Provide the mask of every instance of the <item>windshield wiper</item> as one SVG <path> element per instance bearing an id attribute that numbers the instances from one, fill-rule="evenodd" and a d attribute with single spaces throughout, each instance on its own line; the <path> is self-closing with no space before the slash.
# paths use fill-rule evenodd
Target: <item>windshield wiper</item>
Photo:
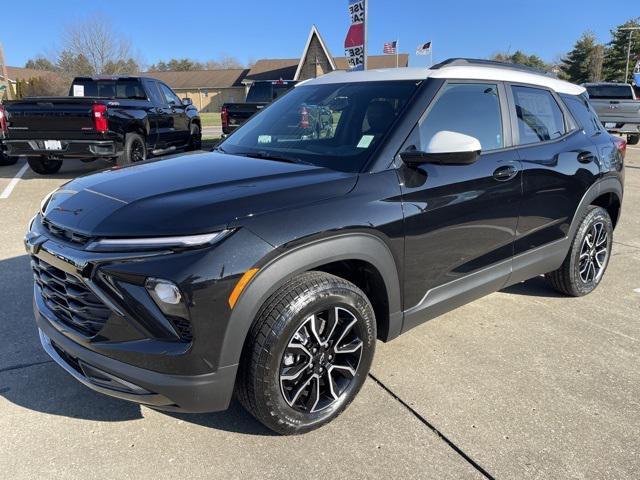
<path id="1" fill-rule="evenodd" d="M 232 154 L 254 158 L 272 160 L 285 162 L 290 163 L 297 163 L 310 165 L 310 163 L 306 162 L 299 158 L 295 157 L 287 157 L 276 154 L 263 151 L 256 152 L 248 152 L 234 153 Z"/>

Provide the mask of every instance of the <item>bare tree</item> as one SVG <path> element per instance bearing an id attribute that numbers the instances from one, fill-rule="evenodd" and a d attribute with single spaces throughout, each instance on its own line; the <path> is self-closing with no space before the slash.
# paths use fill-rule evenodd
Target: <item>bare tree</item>
<path id="1" fill-rule="evenodd" d="M 127 73 L 138 68 L 132 67 L 132 62 L 137 64 L 132 53 L 130 42 L 123 36 L 115 31 L 110 21 L 101 14 L 89 17 L 83 21 L 67 27 L 63 36 L 63 48 L 60 56 L 66 54 L 78 58 L 82 57 L 82 64 L 90 66 L 93 74 L 112 73 L 118 73 L 123 70 Z"/>

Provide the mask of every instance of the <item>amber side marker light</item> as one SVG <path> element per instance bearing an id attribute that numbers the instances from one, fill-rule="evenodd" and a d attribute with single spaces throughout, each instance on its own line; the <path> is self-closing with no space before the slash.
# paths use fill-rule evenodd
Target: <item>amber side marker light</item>
<path id="1" fill-rule="evenodd" d="M 231 309 L 233 309 L 239 297 L 248 283 L 258 271 L 258 268 L 254 268 L 245 272 L 239 280 L 228 298 L 228 302 Z"/>

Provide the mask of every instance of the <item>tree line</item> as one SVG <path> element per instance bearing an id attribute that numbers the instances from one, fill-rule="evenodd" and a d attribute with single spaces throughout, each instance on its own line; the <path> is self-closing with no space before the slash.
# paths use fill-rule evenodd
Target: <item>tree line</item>
<path id="1" fill-rule="evenodd" d="M 521 64 L 556 74 L 560 78 L 576 83 L 607 81 L 614 82 L 630 82 L 631 72 L 635 64 L 640 57 L 640 31 L 632 32 L 628 78 L 625 77 L 629 47 L 629 32 L 626 28 L 640 27 L 640 16 L 626 22 L 611 30 L 611 40 L 605 44 L 599 44 L 593 31 L 584 32 L 569 52 L 554 63 L 547 63 L 536 55 L 528 55 L 521 51 L 517 51 L 512 54 L 504 53 L 498 53 L 490 57 L 495 60 Z"/>

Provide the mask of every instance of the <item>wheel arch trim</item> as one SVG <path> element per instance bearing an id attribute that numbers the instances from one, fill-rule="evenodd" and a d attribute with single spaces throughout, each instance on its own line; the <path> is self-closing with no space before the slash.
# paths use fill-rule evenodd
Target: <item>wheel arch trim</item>
<path id="1" fill-rule="evenodd" d="M 247 334 L 257 315 L 260 308 L 268 298 L 292 277 L 300 273 L 311 270 L 322 265 L 343 260 L 360 260 L 371 264 L 378 270 L 385 284 L 389 307 L 389 340 L 401 333 L 403 320 L 400 284 L 397 265 L 389 248 L 384 241 L 373 235 L 364 233 L 339 235 L 315 241 L 293 248 L 270 260 L 263 266 L 247 286 L 233 308 L 225 334 L 219 364 L 223 366 L 238 364 Z"/>

